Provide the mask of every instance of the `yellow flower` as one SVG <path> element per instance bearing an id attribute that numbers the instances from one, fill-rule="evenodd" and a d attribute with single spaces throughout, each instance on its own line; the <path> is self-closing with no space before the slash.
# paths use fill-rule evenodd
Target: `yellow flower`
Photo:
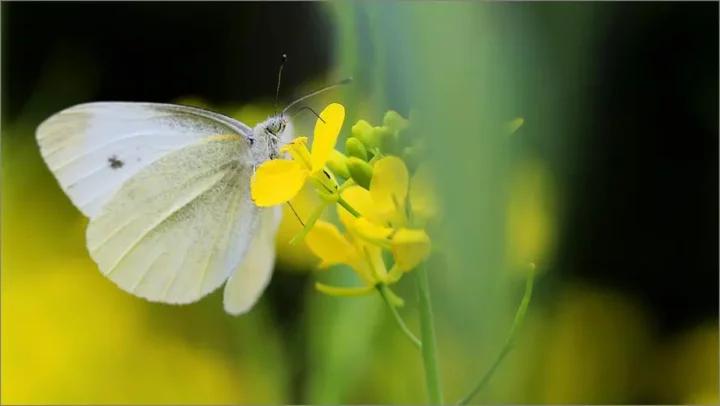
<path id="1" fill-rule="evenodd" d="M 339 211 L 340 218 L 350 233 L 365 241 L 390 250 L 393 254 L 397 268 L 405 272 L 410 271 L 426 259 L 430 252 L 431 241 L 424 229 L 425 222 L 438 215 L 439 206 L 433 191 L 430 169 L 426 164 L 422 164 L 411 179 L 402 159 L 393 156 L 380 159 L 375 164 L 369 190 L 356 186 L 350 186 L 342 192 L 342 199 L 363 216 L 356 218 L 342 207 Z M 408 213 L 407 207 L 409 203 L 410 209 Z"/>
<path id="2" fill-rule="evenodd" d="M 299 192 L 308 180 L 313 180 L 316 185 L 327 193 L 334 194 L 337 184 L 329 172 L 324 169 L 334 149 L 345 115 L 344 107 L 336 102 L 327 106 L 320 114 L 315 126 L 312 152 L 306 147 L 307 137 L 300 137 L 281 149 L 281 153 L 288 152 L 293 160 L 279 159 L 271 160 L 264 163 L 257 168 L 251 188 L 252 199 L 258 207 L 274 206 L 292 200 Z"/>
<path id="3" fill-rule="evenodd" d="M 319 283 L 316 284 L 317 289 L 327 294 L 338 296 L 352 296 L 372 293 L 376 286 L 383 284 L 387 285 L 397 282 L 403 274 L 397 266 L 388 272 L 382 257 L 382 247 L 368 242 L 350 232 L 342 234 L 334 224 L 319 220 L 305 238 L 308 247 L 321 261 L 320 268 L 327 268 L 334 265 L 343 264 L 348 265 L 364 283 L 364 287 L 334 287 Z"/>
<path id="4" fill-rule="evenodd" d="M 439 214 L 439 204 L 435 194 L 431 168 L 427 163 L 420 164 L 412 178 L 410 179 L 407 167 L 401 159 L 393 156 L 389 156 L 376 161 L 373 170 L 373 176 L 370 183 L 369 192 L 377 210 L 382 218 L 396 228 L 405 226 L 410 224 L 416 227 L 424 227 L 425 223 Z M 408 202 L 410 207 L 408 212 Z"/>
<path id="5" fill-rule="evenodd" d="M 425 260 L 429 256 L 431 248 L 431 242 L 429 237 L 423 229 L 413 229 L 401 228 L 392 236 L 390 249 L 395 259 L 397 268 L 405 273 L 412 270 Z"/>

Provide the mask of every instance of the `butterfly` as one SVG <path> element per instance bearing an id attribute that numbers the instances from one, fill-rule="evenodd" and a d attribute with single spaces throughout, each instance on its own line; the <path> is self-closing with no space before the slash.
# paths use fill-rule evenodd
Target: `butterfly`
<path id="1" fill-rule="evenodd" d="M 58 112 L 40 124 L 35 134 L 44 161 L 74 205 L 89 219 L 86 235 L 88 252 L 102 273 L 123 290 L 153 302 L 184 304 L 195 302 L 217 289 L 224 283 L 224 309 L 229 314 L 240 315 L 251 309 L 270 282 L 275 260 L 275 238 L 281 217 L 281 207 L 259 208 L 252 202 L 250 192 L 251 181 L 255 168 L 267 160 L 279 158 L 281 147 L 294 139 L 294 129 L 286 111 L 298 102 L 351 80 L 350 78 L 321 89 L 292 103 L 280 112 L 251 128 L 242 122 L 208 110 L 182 105 L 134 102 L 96 102 L 77 105 Z"/>

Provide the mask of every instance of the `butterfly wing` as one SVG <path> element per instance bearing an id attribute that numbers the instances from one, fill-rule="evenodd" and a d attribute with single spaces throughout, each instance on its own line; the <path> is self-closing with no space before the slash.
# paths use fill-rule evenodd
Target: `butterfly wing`
<path id="1" fill-rule="evenodd" d="M 275 238 L 282 215 L 282 209 L 279 207 L 261 208 L 260 221 L 246 254 L 240 266 L 230 277 L 224 289 L 224 307 L 226 312 L 233 315 L 240 315 L 245 313 L 253 307 L 269 283 L 275 263 Z"/>
<path id="2" fill-rule="evenodd" d="M 252 130 L 242 123 L 219 114 L 192 107 L 167 104 L 120 102 L 98 102 L 73 106 L 50 117 L 39 126 L 36 135 L 42 156 L 63 189 L 75 205 L 88 217 L 96 215 L 112 193 L 139 171 L 170 152 L 192 144 L 205 137 L 221 134 L 233 134 L 250 135 Z"/>
<path id="3" fill-rule="evenodd" d="M 87 232 L 87 243 L 89 252 L 103 273 L 125 291 L 152 301 L 179 304 L 194 302 L 219 287 L 240 264 L 246 252 L 258 222 L 258 209 L 250 199 L 250 178 L 252 170 L 246 163 L 248 148 L 245 138 L 239 135 L 210 137 L 163 156 L 128 179 L 90 221 Z"/>
<path id="4" fill-rule="evenodd" d="M 257 231 L 254 235 L 247 253 L 240 266 L 229 278 L 224 290 L 224 307 L 226 312 L 236 316 L 248 312 L 255 304 L 270 282 L 276 259 L 275 244 L 275 239 L 283 214 L 281 207 L 261 208 L 260 221 Z M 284 144 L 291 143 L 294 138 L 294 128 L 292 122 L 288 120 L 285 130 L 280 136 Z"/>

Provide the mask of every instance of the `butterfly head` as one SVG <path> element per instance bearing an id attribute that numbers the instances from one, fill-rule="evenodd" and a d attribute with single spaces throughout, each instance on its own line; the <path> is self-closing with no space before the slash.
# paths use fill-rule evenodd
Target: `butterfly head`
<path id="1" fill-rule="evenodd" d="M 284 115 L 280 114 L 275 116 L 270 117 L 264 124 L 264 132 L 268 137 L 273 138 L 279 139 L 284 131 L 286 127 L 288 122 Z"/>
<path id="2" fill-rule="evenodd" d="M 261 163 L 269 159 L 277 159 L 280 155 L 280 148 L 292 139 L 292 127 L 290 121 L 285 115 L 280 114 L 272 116 L 265 121 L 256 125 L 253 130 L 253 134 L 249 137 L 251 152 L 257 164 Z"/>
<path id="3" fill-rule="evenodd" d="M 341 81 L 323 88 L 310 94 L 300 98 L 291 103 L 281 110 L 278 109 L 279 93 L 282 69 L 288 57 L 283 53 L 278 76 L 275 107 L 277 113 L 255 127 L 248 139 L 250 146 L 252 156 L 255 163 L 259 164 L 269 159 L 275 159 L 280 157 L 280 148 L 293 140 L 293 130 L 289 117 L 285 114 L 289 109 L 298 103 L 306 99 L 338 86 L 352 82 L 352 78 L 347 78 Z M 321 120 L 320 116 L 308 107 L 304 107 L 300 110 L 306 109 L 311 111 Z"/>

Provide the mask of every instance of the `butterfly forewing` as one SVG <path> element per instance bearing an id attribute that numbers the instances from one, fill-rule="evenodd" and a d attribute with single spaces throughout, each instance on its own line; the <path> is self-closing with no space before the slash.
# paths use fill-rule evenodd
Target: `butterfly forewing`
<path id="1" fill-rule="evenodd" d="M 222 134 L 249 135 L 252 130 L 244 124 L 216 113 L 191 107 L 168 104 L 117 102 L 97 102 L 74 106 L 53 115 L 39 126 L 36 135 L 43 158 L 72 202 L 88 217 L 95 216 L 111 194 L 136 173 L 166 154 L 210 136 Z"/>

